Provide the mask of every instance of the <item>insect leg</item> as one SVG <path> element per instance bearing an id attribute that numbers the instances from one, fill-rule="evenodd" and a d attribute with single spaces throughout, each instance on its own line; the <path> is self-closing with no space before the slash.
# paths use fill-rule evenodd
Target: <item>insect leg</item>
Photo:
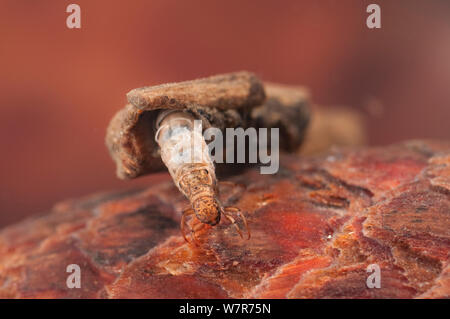
<path id="1" fill-rule="evenodd" d="M 180 223 L 180 227 L 182 235 L 186 242 L 190 243 L 187 238 L 186 235 L 185 231 L 185 227 L 190 228 L 189 225 L 187 225 L 186 217 L 195 213 L 193 209 L 192 208 L 188 208 L 182 212 L 181 222 Z"/>
<path id="2" fill-rule="evenodd" d="M 197 232 L 203 228 L 204 228 L 205 224 L 201 223 L 197 223 L 191 230 L 191 238 L 192 238 L 195 245 L 198 246 L 198 240 L 195 234 Z"/>
<path id="3" fill-rule="evenodd" d="M 235 212 L 242 218 L 246 231 L 247 229 L 247 235 L 248 233 L 247 239 L 250 239 L 251 235 L 250 230 L 248 226 L 247 221 L 245 217 L 240 209 L 236 207 L 227 207 L 224 209 L 225 213 L 224 215 L 227 217 L 227 213 L 231 212 Z M 241 236 L 242 238 L 242 234 L 240 232 Z"/>
<path id="4" fill-rule="evenodd" d="M 236 229 L 241 238 L 243 238 L 242 232 L 240 230 L 236 223 L 235 219 L 224 212 L 223 214 L 232 224 Z"/>

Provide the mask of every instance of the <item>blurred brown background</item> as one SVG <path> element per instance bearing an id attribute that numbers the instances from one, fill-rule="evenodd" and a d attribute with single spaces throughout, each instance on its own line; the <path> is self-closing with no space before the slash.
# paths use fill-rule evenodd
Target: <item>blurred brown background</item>
<path id="1" fill-rule="evenodd" d="M 370 144 L 384 144 L 415 137 L 450 138 L 450 1 L 364 1 L 358 0 L 336 1 L 238 1 L 160 0 L 138 1 L 92 1 L 84 0 L 60 1 L 2 0 L 0 4 L 0 226 L 14 222 L 31 214 L 47 210 L 57 201 L 94 192 L 146 184 L 145 178 L 131 182 L 117 181 L 115 170 L 104 145 L 104 133 L 110 118 L 125 102 L 125 94 L 132 88 L 166 82 L 185 80 L 218 73 L 244 69 L 255 72 L 266 80 L 309 86 L 315 103 L 330 105 L 346 105 L 362 110 L 368 119 L 369 139 Z M 66 29 L 66 6 L 71 3 L 80 4 L 82 12 L 82 30 Z M 369 31 L 366 26 L 366 7 L 370 2 L 381 5 L 382 29 Z"/>

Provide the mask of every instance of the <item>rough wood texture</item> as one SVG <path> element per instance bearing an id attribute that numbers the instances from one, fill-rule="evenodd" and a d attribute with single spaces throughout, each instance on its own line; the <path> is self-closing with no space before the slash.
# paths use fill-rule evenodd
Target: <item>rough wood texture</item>
<path id="1" fill-rule="evenodd" d="M 162 109 L 170 108 L 179 109 L 185 109 L 194 105 L 222 109 L 238 108 L 248 106 L 260 105 L 264 101 L 265 95 L 264 90 L 260 81 L 256 76 L 248 72 L 238 72 L 220 75 L 189 81 L 165 84 L 134 89 L 130 91 L 127 95 L 128 102 L 143 110 Z"/>
<path id="2" fill-rule="evenodd" d="M 179 234 L 179 212 L 188 204 L 168 177 L 166 182 L 154 184 L 149 176 L 150 188 L 120 193 L 102 194 L 58 204 L 50 214 L 25 221 L 0 232 L 0 297 L 41 297 L 162 298 L 319 298 L 335 297 L 358 298 L 410 298 L 417 297 L 450 298 L 450 144 L 416 141 L 388 147 L 340 150 L 335 150 L 321 157 L 305 158 L 292 155 L 282 159 L 283 166 L 278 175 L 260 175 L 257 169 L 251 169 L 242 175 L 229 178 L 241 186 L 221 185 L 223 203 L 236 205 L 245 210 L 253 235 L 249 241 L 240 239 L 235 231 L 226 221 L 199 234 L 201 245 L 197 247 L 186 244 Z M 67 289 L 66 284 L 66 265 L 75 263 L 81 267 L 83 286 L 79 289 Z M 367 266 L 374 263 L 381 267 L 381 289 L 366 288 Z"/>
<path id="3" fill-rule="evenodd" d="M 361 146 L 366 144 L 368 135 L 366 122 L 367 118 L 360 112 L 356 110 L 344 107 L 328 107 L 313 105 L 309 105 L 311 116 L 310 123 L 306 130 L 304 141 L 301 148 L 298 149 L 299 154 L 306 155 L 312 155 L 322 153 L 328 150 L 333 146 Z"/>
<path id="4" fill-rule="evenodd" d="M 255 127 L 270 128 L 279 128 L 280 140 L 280 147 L 284 150 L 291 152 L 298 150 L 303 141 L 307 127 L 310 121 L 310 99 L 308 91 L 305 87 L 294 86 L 265 82 L 264 86 L 267 98 L 264 104 L 252 109 L 250 116 L 251 126 Z"/>

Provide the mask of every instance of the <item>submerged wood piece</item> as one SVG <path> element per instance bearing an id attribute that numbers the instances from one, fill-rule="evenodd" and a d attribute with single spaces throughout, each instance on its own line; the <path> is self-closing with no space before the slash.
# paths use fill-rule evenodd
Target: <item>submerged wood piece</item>
<path id="1" fill-rule="evenodd" d="M 159 109 L 163 108 L 184 109 L 194 106 L 199 106 L 222 109 L 238 108 L 248 106 L 260 105 L 264 99 L 264 90 L 258 78 L 250 72 L 237 72 L 235 73 L 223 74 L 195 80 L 140 88 L 131 90 L 127 95 L 128 102 L 140 109 L 145 110 Z"/>
<path id="2" fill-rule="evenodd" d="M 285 150 L 291 152 L 297 150 L 302 143 L 305 135 L 305 132 L 310 120 L 310 101 L 309 94 L 306 88 L 266 82 L 264 85 L 267 97 L 266 101 L 264 104 L 252 109 L 251 114 L 251 122 L 254 127 L 269 128 L 279 128 L 280 140 L 280 147 Z"/>
<path id="3" fill-rule="evenodd" d="M 353 109 L 338 106 L 328 107 L 314 105 L 310 107 L 311 119 L 305 133 L 304 142 L 299 150 L 299 154 L 306 155 L 319 154 L 328 150 L 334 146 L 361 146 L 366 144 L 368 139 L 368 132 L 365 124 L 366 119 L 363 113 Z"/>
<path id="4" fill-rule="evenodd" d="M 155 120 L 161 110 L 178 110 L 189 113 L 197 119 L 201 120 L 203 129 L 214 127 L 220 129 L 241 127 L 245 129 L 249 127 L 260 128 L 280 128 L 280 148 L 292 152 L 297 150 L 303 141 L 304 133 L 309 121 L 309 98 L 304 88 L 270 83 L 263 84 L 256 76 L 248 72 L 237 72 L 184 82 L 173 83 L 135 89 L 127 93 L 128 104 L 113 117 L 107 130 L 106 144 L 117 168 L 117 176 L 122 179 L 132 179 L 150 173 L 163 170 L 164 166 L 160 158 L 159 148 L 155 141 Z M 219 170 L 226 170 L 225 165 L 220 165 Z"/>
<path id="5" fill-rule="evenodd" d="M 164 169 L 164 167 L 158 153 L 159 149 L 155 141 L 155 120 L 160 110 L 167 109 L 183 110 L 192 114 L 198 119 L 202 120 L 203 128 L 214 127 L 221 129 L 228 127 L 246 126 L 245 119 L 248 112 L 252 107 L 263 104 L 265 97 L 265 92 L 261 81 L 254 74 L 247 72 L 236 72 L 190 81 L 141 88 L 130 91 L 127 95 L 129 103 L 113 117 L 109 125 L 106 136 L 106 144 L 111 156 L 116 163 L 117 169 L 117 176 L 122 179 L 129 179 Z"/>
<path id="6" fill-rule="evenodd" d="M 205 227 L 198 235 L 199 247 L 185 243 L 178 229 L 179 213 L 187 203 L 168 177 L 166 182 L 151 184 L 149 188 L 125 192 L 94 195 L 84 199 L 59 203 L 50 214 L 33 218 L 0 231 L 0 297 L 63 298 L 95 297 L 102 298 L 410 298 L 450 298 L 449 264 L 450 242 L 450 144 L 428 141 L 413 141 L 387 147 L 336 149 L 322 156 L 306 158 L 293 155 L 283 157 L 281 169 L 277 175 L 260 175 L 258 169 L 251 169 L 232 179 L 237 185 L 220 185 L 222 200 L 226 205 L 237 205 L 244 211 L 252 231 L 252 239 L 241 240 L 232 225 L 225 220 L 215 227 Z M 82 274 L 81 289 L 67 289 L 68 264 L 79 264 Z M 366 281 L 368 276 L 367 267 L 375 263 L 381 268 L 381 288 L 367 288 Z"/>

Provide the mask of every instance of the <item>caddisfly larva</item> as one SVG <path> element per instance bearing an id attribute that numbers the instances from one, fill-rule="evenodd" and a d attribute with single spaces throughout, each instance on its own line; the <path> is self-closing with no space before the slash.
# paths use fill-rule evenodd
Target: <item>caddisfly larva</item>
<path id="1" fill-rule="evenodd" d="M 213 127 L 223 132 L 228 128 L 242 128 L 269 129 L 278 128 L 281 135 L 279 147 L 290 152 L 295 151 L 301 143 L 305 134 L 309 117 L 309 98 L 304 88 L 271 83 L 263 83 L 254 73 L 244 71 L 225 74 L 221 74 L 195 80 L 149 86 L 134 89 L 127 93 L 127 104 L 115 114 L 107 129 L 106 144 L 110 154 L 116 164 L 116 174 L 121 179 L 132 179 L 168 168 L 178 188 L 190 200 L 191 208 L 183 212 L 182 223 L 183 235 L 186 227 L 193 228 L 191 235 L 205 224 L 214 225 L 218 223 L 222 215 L 231 220 L 240 233 L 240 229 L 229 214 L 242 214 L 238 208 L 223 208 L 218 198 L 218 190 L 214 167 L 201 132 L 195 130 L 195 119 L 201 120 L 205 127 Z M 158 130 L 155 142 L 155 129 Z M 193 157 L 189 162 L 184 159 Z M 192 217 L 187 222 L 186 217 Z M 195 225 L 198 221 L 202 225 Z"/>
<path id="2" fill-rule="evenodd" d="M 243 237 L 242 233 L 230 213 L 235 212 L 242 218 L 250 239 L 250 233 L 246 220 L 240 209 L 236 207 L 223 207 L 218 198 L 218 188 L 214 165 L 211 159 L 208 148 L 201 131 L 196 125 L 195 119 L 190 113 L 174 110 L 165 110 L 160 113 L 156 121 L 156 131 L 155 139 L 159 146 L 162 160 L 167 167 L 172 178 L 178 188 L 190 202 L 191 207 L 183 211 L 181 221 L 181 229 L 184 239 L 189 242 L 186 236 L 185 227 L 189 228 L 186 217 L 194 215 L 200 223 L 194 225 L 190 230 L 191 237 L 196 242 L 195 232 L 203 228 L 205 224 L 213 226 L 218 224 L 222 215 L 232 223 L 241 237 Z"/>

